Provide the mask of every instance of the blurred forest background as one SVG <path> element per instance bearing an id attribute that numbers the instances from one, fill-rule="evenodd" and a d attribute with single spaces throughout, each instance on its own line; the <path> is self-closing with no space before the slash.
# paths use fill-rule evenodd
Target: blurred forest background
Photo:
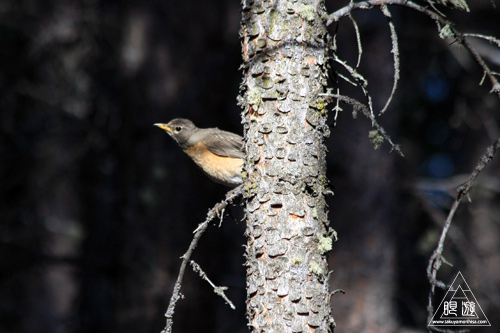
<path id="1" fill-rule="evenodd" d="M 183 254 L 187 248 L 195 228 L 205 218 L 207 209 L 224 197 L 227 188 L 209 181 L 163 131 L 151 125 L 178 117 L 191 118 L 199 127 L 217 127 L 238 133 L 242 132 L 236 98 L 240 81 L 239 1 L 97 0 L 0 0 L 0 332 L 160 332 L 165 323 L 164 315 Z M 331 288 L 346 290 L 331 299 L 338 332 L 426 331 L 428 284 L 425 269 L 456 191 L 486 149 L 500 134 L 499 98 L 489 93 L 489 81 L 480 87 L 482 72 L 466 52 L 438 35 L 435 24 L 425 16 L 405 8 L 391 6 L 401 48 L 401 81 L 393 103 L 380 121 L 407 156 L 400 159 L 386 143 L 376 152 L 368 139 L 370 120 L 352 118 L 349 105 L 340 116 L 329 140 L 328 173 L 335 195 L 329 198 L 331 222 L 339 237 L 330 256 Z M 473 332 L 498 332 L 500 323 L 500 159 L 498 155 L 480 176 L 470 195 L 473 202 L 461 204 L 445 246 L 445 256 L 454 267 L 444 266 L 437 277 L 449 284 L 460 270 L 492 325 Z M 216 284 L 229 286 L 228 296 L 238 308 L 233 312 L 197 275 L 188 270 L 174 321 L 175 332 L 246 332 L 245 306 L 244 225 L 240 206 L 234 208 L 221 227 L 211 226 L 193 257 Z M 360 27 L 364 51 L 360 71 L 368 80 L 377 110 L 383 106 L 392 88 L 393 68 L 389 27 L 379 9 L 353 13 Z M 500 36 L 500 3 L 488 0 L 470 0 L 471 13 L 442 9 L 461 31 Z M 357 48 L 351 21 L 344 19 L 330 30 L 338 33 L 338 53 L 352 65 L 356 64 Z M 478 41 L 474 44 L 496 71 L 500 63 L 500 52 L 492 45 Z M 360 90 L 341 83 L 342 92 L 363 100 Z M 330 12 L 349 1 L 326 1 Z M 436 295 L 437 307 L 443 293 Z"/>

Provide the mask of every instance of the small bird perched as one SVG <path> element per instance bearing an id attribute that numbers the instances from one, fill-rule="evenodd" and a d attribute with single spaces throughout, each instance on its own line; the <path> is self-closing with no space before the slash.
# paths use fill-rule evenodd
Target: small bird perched
<path id="1" fill-rule="evenodd" d="M 243 150 L 243 138 L 236 134 L 214 128 L 201 129 L 196 127 L 193 122 L 187 119 L 178 118 L 171 120 L 168 124 L 157 123 L 153 125 L 166 131 L 179 145 L 184 152 L 214 181 L 230 187 L 236 187 L 242 183 L 242 170 L 245 154 Z"/>

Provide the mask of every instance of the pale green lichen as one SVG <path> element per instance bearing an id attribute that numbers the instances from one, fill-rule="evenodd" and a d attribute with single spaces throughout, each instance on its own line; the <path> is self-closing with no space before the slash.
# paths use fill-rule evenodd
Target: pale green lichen
<path id="1" fill-rule="evenodd" d="M 445 26 L 440 29 L 439 33 L 439 37 L 442 39 L 450 38 L 454 37 L 454 34 L 449 24 L 446 24 Z"/>
<path id="2" fill-rule="evenodd" d="M 327 11 L 320 9 L 318 14 L 322 20 L 327 21 L 329 18 L 329 13 Z"/>
<path id="3" fill-rule="evenodd" d="M 309 266 L 309 271 L 314 274 L 319 275 L 320 275 L 324 272 L 323 271 L 319 264 L 314 261 L 310 261 Z"/>
<path id="4" fill-rule="evenodd" d="M 297 9 L 297 13 L 303 18 L 309 21 L 313 21 L 315 17 L 315 13 L 314 8 L 312 5 L 299 4 L 298 8 Z"/>
<path id="5" fill-rule="evenodd" d="M 315 103 L 310 106 L 314 108 L 319 111 L 318 112 L 318 113 L 323 116 L 326 114 L 326 110 L 325 109 L 328 103 L 328 102 L 323 99 L 318 99 Z"/>
<path id="6" fill-rule="evenodd" d="M 303 257 L 300 255 L 298 255 L 292 259 L 292 264 L 294 265 L 301 264 L 303 260 Z"/>
<path id="7" fill-rule="evenodd" d="M 271 10 L 269 13 L 270 22 L 270 26 L 269 26 L 272 31 L 275 27 L 279 27 L 279 18 L 280 20 L 279 12 L 274 10 Z"/>
<path id="8" fill-rule="evenodd" d="M 247 101 L 248 103 L 256 108 L 261 103 L 262 99 L 262 97 L 261 97 L 263 92 L 261 88 L 257 87 L 254 87 L 247 92 Z"/>
<path id="9" fill-rule="evenodd" d="M 370 140 L 374 145 L 374 149 L 377 150 L 379 149 L 384 140 L 384 138 L 377 129 L 369 132 L 369 136 L 368 136 Z"/>
<path id="10" fill-rule="evenodd" d="M 332 250 L 332 248 L 333 240 L 329 237 L 323 237 L 323 235 L 318 235 L 319 241 L 318 245 L 318 249 L 319 253 L 324 254 L 327 252 Z"/>
<path id="11" fill-rule="evenodd" d="M 259 177 L 256 173 L 251 173 L 249 174 L 245 171 L 243 171 L 245 179 L 244 183 L 243 184 L 243 188 L 244 190 L 243 195 L 245 198 L 249 198 L 256 194 L 257 193 L 258 183 L 260 178 Z"/>
<path id="12" fill-rule="evenodd" d="M 318 178 L 318 180 L 320 184 L 320 185 L 325 186 L 328 184 L 328 178 L 324 175 L 320 175 Z"/>
<path id="13" fill-rule="evenodd" d="M 251 180 L 247 180 L 249 181 L 244 182 L 244 191 L 243 196 L 246 198 L 248 198 L 257 193 L 257 183 Z"/>
<path id="14" fill-rule="evenodd" d="M 317 235 L 319 240 L 318 245 L 318 251 L 322 254 L 324 254 L 332 250 L 332 246 L 333 242 L 332 238 L 328 237 L 324 237 L 323 235 L 319 234 Z"/>
<path id="15" fill-rule="evenodd" d="M 272 79 L 268 77 L 264 77 L 262 80 L 262 82 L 261 86 L 266 89 L 269 89 L 273 87 L 274 85 L 274 83 Z"/>
<path id="16" fill-rule="evenodd" d="M 262 38 L 261 38 L 256 41 L 256 46 L 260 49 L 265 48 L 267 44 L 266 39 Z"/>

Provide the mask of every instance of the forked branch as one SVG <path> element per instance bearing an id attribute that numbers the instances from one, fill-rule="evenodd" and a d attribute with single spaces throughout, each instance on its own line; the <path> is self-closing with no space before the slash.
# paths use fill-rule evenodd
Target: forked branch
<path id="1" fill-rule="evenodd" d="M 217 218 L 222 211 L 229 205 L 237 201 L 243 195 L 243 185 L 240 185 L 227 193 L 225 199 L 217 204 L 208 212 L 206 220 L 198 226 L 196 230 L 190 245 L 186 253 L 181 257 L 182 261 L 180 269 L 174 288 L 172 296 L 171 296 L 165 317 L 167 317 L 165 329 L 160 333 L 172 333 L 173 317 L 177 301 L 182 297 L 181 290 L 182 282 L 186 268 L 195 249 L 202 235 L 203 235 L 210 224 L 210 222 Z"/>

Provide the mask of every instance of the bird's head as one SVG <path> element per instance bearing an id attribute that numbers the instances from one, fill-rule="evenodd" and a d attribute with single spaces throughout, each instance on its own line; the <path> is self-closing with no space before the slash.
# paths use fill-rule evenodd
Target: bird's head
<path id="1" fill-rule="evenodd" d="M 176 118 L 165 124 L 159 123 L 154 124 L 154 125 L 164 130 L 184 149 L 189 139 L 192 135 L 195 130 L 197 129 L 193 122 L 187 119 L 180 118 Z"/>

